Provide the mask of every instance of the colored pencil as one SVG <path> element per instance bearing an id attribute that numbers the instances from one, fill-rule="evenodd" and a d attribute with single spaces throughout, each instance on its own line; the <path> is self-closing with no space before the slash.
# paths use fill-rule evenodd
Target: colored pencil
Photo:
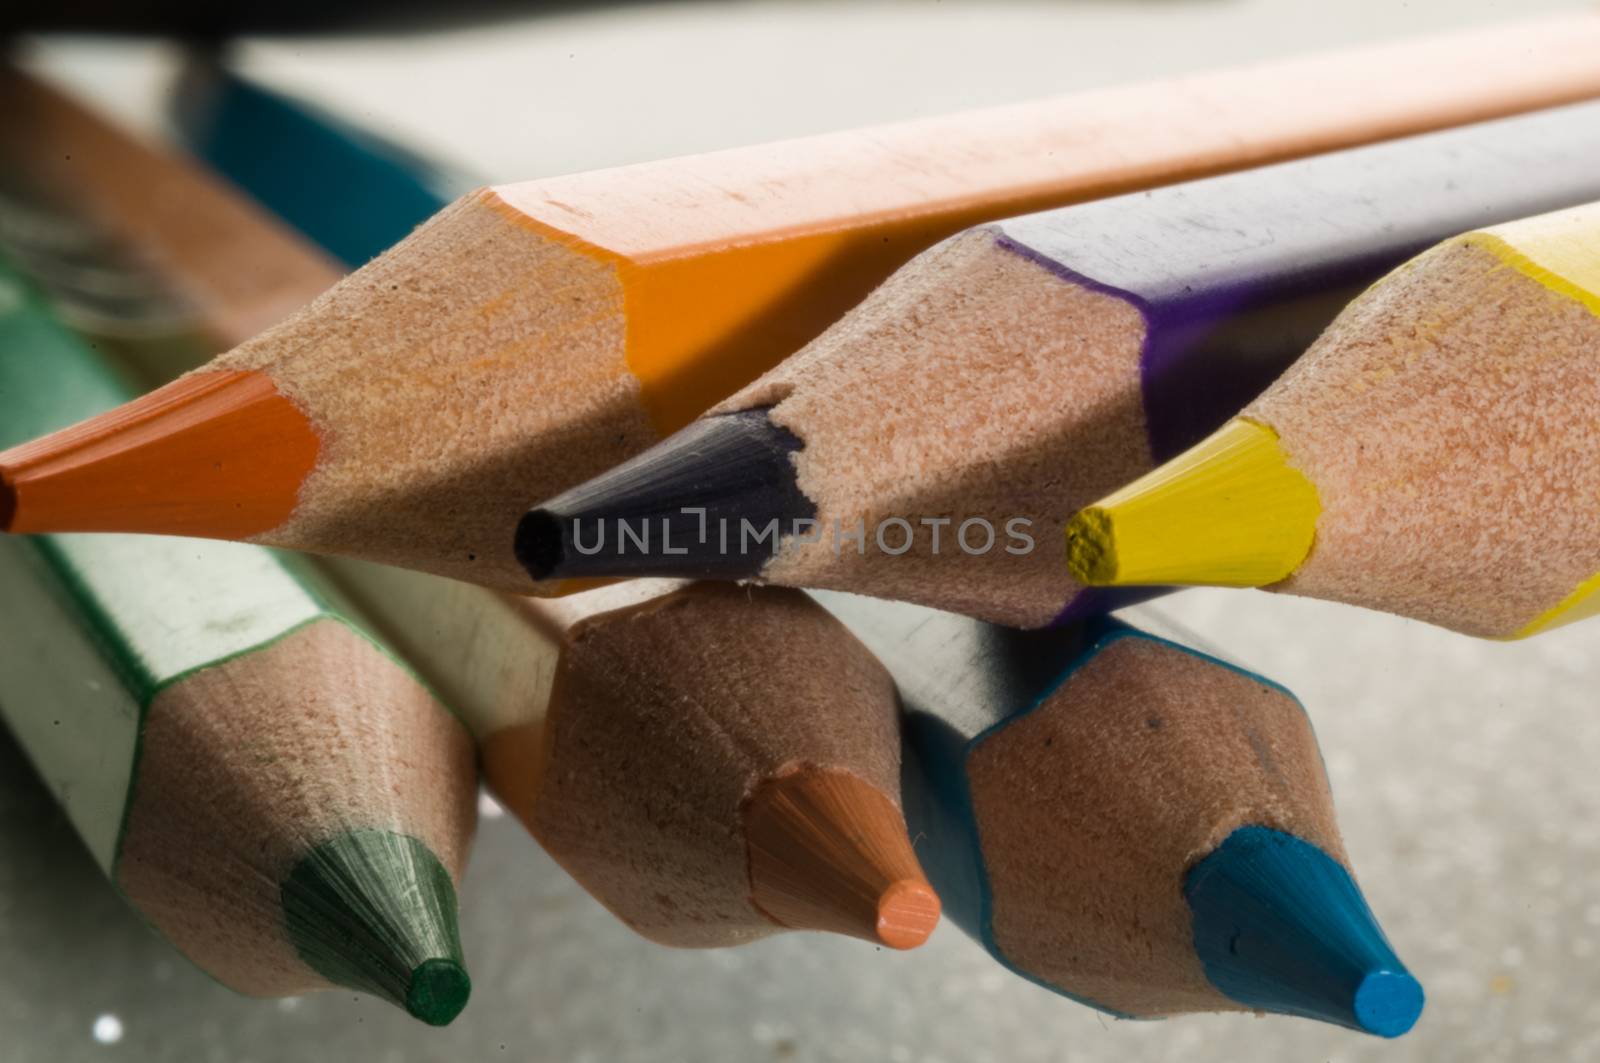
<path id="1" fill-rule="evenodd" d="M 323 292 L 340 274 L 334 263 L 310 242 L 272 220 L 267 212 L 234 193 L 227 183 L 169 151 L 157 151 L 39 79 L 0 63 L 0 93 L 7 101 L 8 119 L 0 128 L 0 150 L 14 194 L 66 208 L 92 222 L 124 246 L 140 248 L 147 264 L 180 302 L 194 306 L 225 307 L 238 317 L 222 324 L 229 335 L 251 336 L 281 321 Z M 319 276 L 303 267 L 306 259 L 320 260 L 325 268 Z"/>
<path id="2" fill-rule="evenodd" d="M 1584 425 L 1600 396 L 1600 203 L 1474 231 L 1444 242 L 1393 272 L 1355 301 L 1277 383 L 1213 436 L 1076 516 L 1069 527 L 1069 561 L 1080 578 L 1097 583 L 1151 582 L 1262 586 L 1384 610 L 1488 638 L 1521 638 L 1593 614 L 1600 605 L 1600 527 L 1593 515 L 1600 492 L 1600 452 Z"/>
<path id="3" fill-rule="evenodd" d="M 0 614 L 0 711 L 98 862 L 140 912 L 196 964 L 236 991 L 279 996 L 339 985 L 377 994 L 433 1024 L 450 1022 L 470 991 L 457 933 L 455 888 L 466 858 L 475 815 L 474 768 L 469 734 L 371 634 L 297 565 L 255 546 L 117 535 L 16 538 L 0 542 L 0 579 L 8 599 Z M 124 401 L 130 392 L 105 362 L 67 331 L 9 267 L 3 268 L 0 325 L 0 432 L 15 439 Z"/>
<path id="4" fill-rule="evenodd" d="M 253 198 L 349 268 L 360 267 L 399 241 L 475 183 L 411 151 L 346 122 L 313 103 L 268 89 L 211 60 L 191 58 L 172 96 L 171 112 L 188 146 L 218 174 L 247 189 Z"/>
<path id="5" fill-rule="evenodd" d="M 548 603 L 519 599 L 441 578 L 350 561 L 334 562 L 332 571 L 464 717 L 480 742 L 489 785 L 579 882 L 628 925 L 655 941 L 684 946 L 730 946 L 788 929 L 830 930 L 905 949 L 922 943 L 938 919 L 938 902 L 917 866 L 898 805 L 898 742 L 892 684 L 862 647 L 816 606 L 799 595 L 726 593 L 716 588 L 631 585 Z M 235 315 L 202 307 L 199 316 L 219 332 Z"/>
<path id="6" fill-rule="evenodd" d="M 904 604 L 823 592 L 820 597 L 889 667 L 905 700 L 909 749 L 906 805 L 919 853 L 952 918 L 1011 971 L 1082 1002 L 1127 1018 L 1239 1009 L 1305 1016 L 1389 1037 L 1406 1032 L 1422 1011 L 1423 991 L 1394 954 L 1348 869 L 1316 740 L 1300 703 L 1283 687 L 1185 645 L 1108 617 L 1029 634 Z M 1147 611 L 1137 611 L 1141 623 L 1164 623 Z"/>
<path id="7" fill-rule="evenodd" d="M 424 574 L 343 560 L 335 568 L 351 594 L 382 618 L 388 634 L 475 728 L 488 785 L 557 861 L 625 924 L 654 942 L 683 947 L 735 946 L 787 929 L 829 930 L 900 949 L 921 945 L 939 919 L 939 901 L 916 863 L 899 804 L 899 743 L 894 684 L 873 657 L 835 620 L 799 592 L 655 581 L 626 583 L 550 601 L 509 596 Z"/>
<path id="8" fill-rule="evenodd" d="M 1060 561 L 1064 524 L 1074 511 L 1198 441 L 1262 390 L 1364 286 L 1427 245 L 1472 226 L 1600 197 L 1600 103 L 1586 103 L 1168 187 L 977 228 L 924 253 L 814 343 L 674 437 L 617 468 L 538 506 L 519 527 L 518 550 L 536 577 L 659 575 L 745 579 L 859 591 L 1029 628 L 1103 609 L 1113 601 L 1105 591 L 1084 591 Z"/>
<path id="9" fill-rule="evenodd" d="M 483 190 L 458 200 L 404 242 L 293 317 L 186 378 L 107 416 L 0 458 L 10 531 L 141 531 L 242 539 L 410 566 L 515 591 L 533 587 L 512 552 L 509 531 L 528 500 L 549 497 L 652 444 L 811 339 L 895 268 L 939 239 L 981 220 L 1600 94 L 1600 16 L 1581 14 L 901 125 Z M 28 111 L 12 122 L 35 141 L 51 135 L 49 118 Z M 1504 62 L 1511 55 L 1538 54 L 1539 62 Z"/>

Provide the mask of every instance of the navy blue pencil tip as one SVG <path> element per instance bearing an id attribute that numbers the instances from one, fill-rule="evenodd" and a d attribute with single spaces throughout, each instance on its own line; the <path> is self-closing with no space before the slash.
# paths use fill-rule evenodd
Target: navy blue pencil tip
<path id="1" fill-rule="evenodd" d="M 1194 944 L 1207 976 L 1223 995 L 1254 1009 L 1322 1020 L 1383 1037 L 1397 1037 L 1411 1029 L 1425 1005 L 1423 989 L 1394 953 L 1355 882 L 1343 866 L 1318 847 L 1285 832 L 1251 825 L 1237 830 L 1189 871 L 1183 892 L 1194 916 Z"/>

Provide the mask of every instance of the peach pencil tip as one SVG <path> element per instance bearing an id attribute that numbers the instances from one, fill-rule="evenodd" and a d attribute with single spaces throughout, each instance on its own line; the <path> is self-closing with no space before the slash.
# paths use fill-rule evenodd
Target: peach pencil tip
<path id="1" fill-rule="evenodd" d="M 801 767 L 763 785 L 747 802 L 745 819 L 753 903 L 775 921 L 787 927 L 839 932 L 898 949 L 916 948 L 928 938 L 940 918 L 940 901 L 926 880 L 912 850 L 902 813 L 884 793 L 848 773 Z"/>

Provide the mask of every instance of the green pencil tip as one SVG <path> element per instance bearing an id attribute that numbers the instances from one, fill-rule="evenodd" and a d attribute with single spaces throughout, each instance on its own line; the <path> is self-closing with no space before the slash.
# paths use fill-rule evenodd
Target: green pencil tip
<path id="1" fill-rule="evenodd" d="M 465 968 L 453 960 L 434 958 L 425 961 L 412 972 L 411 983 L 406 999 L 406 1010 L 415 1017 L 431 1025 L 446 1026 L 464 1009 L 471 992 L 471 982 Z"/>
<path id="2" fill-rule="evenodd" d="M 470 982 L 462 962 L 455 890 L 449 875 L 435 855 L 418 839 L 389 831 L 362 830 L 345 833 L 319 845 L 299 861 L 280 887 L 287 933 L 306 964 L 333 983 L 376 994 L 432 1025 L 446 1025 L 464 1008 L 470 991 Z"/>

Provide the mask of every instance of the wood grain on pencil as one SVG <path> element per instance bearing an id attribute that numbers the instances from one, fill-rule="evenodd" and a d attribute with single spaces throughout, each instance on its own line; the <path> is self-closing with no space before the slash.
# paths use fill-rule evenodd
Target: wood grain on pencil
<path id="1" fill-rule="evenodd" d="M 511 597 L 428 575 L 342 560 L 334 568 L 351 593 L 384 619 L 387 632 L 474 727 L 490 787 L 565 869 L 623 922 L 656 942 L 687 947 L 733 946 L 786 929 L 825 930 L 904 949 L 922 944 L 938 920 L 940 907 L 913 854 L 899 805 L 899 744 L 893 683 L 871 655 L 833 619 L 798 592 L 657 581 L 627 583 L 551 601 Z"/>
<path id="2" fill-rule="evenodd" d="M 1109 584 L 1160 582 L 1263 586 L 1381 609 L 1485 637 L 1522 637 L 1590 615 L 1600 607 L 1599 449 L 1591 423 L 1600 399 L 1600 203 L 1481 229 L 1447 241 L 1396 270 L 1357 299 L 1275 385 L 1211 438 L 1077 515 L 1069 528 L 1070 562 L 1082 578 Z"/>
<path id="3" fill-rule="evenodd" d="M 260 509 L 291 514 L 274 525 L 259 517 L 250 539 L 406 565 L 514 590 L 531 588 L 507 541 L 520 509 L 637 452 L 805 343 L 907 258 L 949 233 L 986 219 L 1600 93 L 1600 18 L 1583 14 L 870 130 L 485 190 L 456 202 L 403 243 L 290 320 L 218 359 L 208 370 L 261 372 L 304 417 L 320 443 L 316 465 L 294 493 Z M 209 501 L 203 486 L 149 464 L 138 470 L 148 498 L 183 498 L 186 513 Z M 167 531 L 155 506 L 116 519 L 124 530 Z M 218 501 L 215 534 L 238 534 L 226 501 Z M 67 530 L 68 522 L 41 511 L 28 526 Z"/>

